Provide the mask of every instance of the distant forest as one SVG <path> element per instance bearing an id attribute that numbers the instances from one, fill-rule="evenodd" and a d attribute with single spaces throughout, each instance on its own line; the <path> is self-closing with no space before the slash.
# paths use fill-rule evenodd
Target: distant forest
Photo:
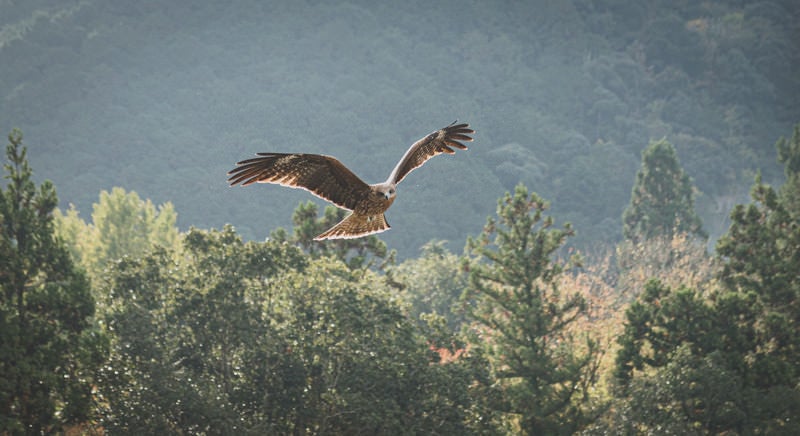
<path id="1" fill-rule="evenodd" d="M 499 195 L 522 182 L 553 202 L 555 213 L 579 229 L 574 243 L 585 248 L 620 240 L 621 213 L 629 198 L 640 156 L 650 140 L 670 140 L 698 191 L 698 209 L 713 240 L 725 230 L 729 207 L 746 199 L 754 174 L 760 171 L 765 180 L 779 182 L 782 176 L 774 157 L 774 141 L 800 119 L 800 23 L 800 4 L 794 1 L 639 2 L 614 0 L 594 1 L 460 2 L 284 1 L 196 2 L 54 1 L 0 1 L 0 122 L 5 132 L 16 126 L 25 132 L 33 165 L 57 184 L 63 209 L 71 202 L 87 218 L 100 191 L 119 186 L 159 203 L 174 202 L 180 227 L 220 228 L 228 222 L 248 239 L 263 240 L 275 227 L 290 227 L 292 210 L 311 195 L 276 187 L 228 188 L 224 176 L 234 162 L 260 151 L 302 151 L 335 155 L 370 183 L 383 181 L 410 143 L 456 119 L 470 123 L 478 133 L 468 152 L 432 161 L 405 181 L 387 218 L 394 228 L 383 238 L 403 256 L 413 256 L 430 239 L 461 241 L 465 234 L 477 234 Z"/>
<path id="2" fill-rule="evenodd" d="M 281 434 L 418 435 L 800 434 L 800 59 L 800 1 L 537 1 L 411 2 L 240 1 L 0 0 L 0 132 L 7 136 L 0 181 L 0 435 Z M 312 239 L 345 215 L 305 192 L 272 185 L 229 187 L 226 174 L 238 161 L 266 151 L 333 154 L 368 182 L 382 182 L 411 143 L 457 119 L 477 130 L 468 150 L 432 159 L 405 179 L 387 216 L 391 231 L 358 239 L 318 241 Z"/>

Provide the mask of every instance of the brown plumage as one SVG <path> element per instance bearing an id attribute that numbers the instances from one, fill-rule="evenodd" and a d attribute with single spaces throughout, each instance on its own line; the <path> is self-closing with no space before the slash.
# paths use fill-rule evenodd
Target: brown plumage
<path id="1" fill-rule="evenodd" d="M 237 167 L 228 172 L 230 185 L 247 186 L 254 183 L 272 183 L 305 190 L 342 208 L 352 211 L 347 217 L 330 229 L 317 236 L 315 240 L 346 238 L 355 238 L 381 232 L 390 228 L 383 213 L 393 204 L 396 193 L 396 185 L 412 171 L 432 157 L 442 153 L 454 154 L 453 148 L 468 149 L 461 141 L 473 141 L 469 135 L 475 132 L 466 124 L 454 124 L 431 133 L 413 144 L 403 156 L 385 182 L 371 185 L 364 182 L 334 157 L 314 154 L 256 153 L 258 157 L 237 162 Z"/>

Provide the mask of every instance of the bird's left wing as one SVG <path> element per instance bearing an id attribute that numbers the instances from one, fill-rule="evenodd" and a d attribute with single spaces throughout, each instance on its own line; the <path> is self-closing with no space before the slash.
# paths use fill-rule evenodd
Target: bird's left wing
<path id="1" fill-rule="evenodd" d="M 258 157 L 238 162 L 237 167 L 228 172 L 230 185 L 242 184 L 243 187 L 255 183 L 271 183 L 291 187 L 304 189 L 321 198 L 331 202 L 342 208 L 353 210 L 357 204 L 371 192 L 369 186 L 334 157 L 314 154 L 257 153 Z"/>
<path id="2" fill-rule="evenodd" d="M 413 144 L 407 151 L 394 169 L 389 178 L 390 182 L 397 184 L 409 173 L 414 169 L 420 166 L 429 159 L 441 153 L 454 154 L 455 152 L 451 147 L 465 150 L 468 148 L 459 141 L 473 141 L 472 137 L 467 135 L 476 133 L 466 123 L 458 124 L 453 124 L 431 133 Z"/>

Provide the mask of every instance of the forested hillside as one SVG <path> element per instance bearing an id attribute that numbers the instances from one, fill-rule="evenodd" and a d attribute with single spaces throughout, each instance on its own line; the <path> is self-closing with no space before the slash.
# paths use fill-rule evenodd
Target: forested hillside
<path id="1" fill-rule="evenodd" d="M 668 139 L 698 191 L 696 207 L 713 239 L 726 232 L 728 210 L 745 199 L 753 176 L 759 170 L 766 181 L 780 182 L 782 174 L 774 158 L 774 142 L 800 119 L 800 49 L 800 4 L 794 1 L 637 2 L 633 1 L 429 2 L 316 1 L 160 2 L 25 0 L 0 2 L 0 122 L 3 132 L 17 126 L 25 132 L 32 164 L 58 186 L 62 208 L 72 202 L 87 220 L 100 191 L 119 186 L 159 203 L 174 202 L 180 228 L 233 226 L 247 239 L 263 240 L 277 226 L 290 227 L 292 210 L 310 195 L 278 187 L 228 188 L 224 176 L 234 162 L 260 151 L 304 151 L 335 155 L 370 183 L 382 181 L 411 142 L 455 119 L 470 123 L 478 133 L 468 152 L 432 160 L 405 181 L 387 218 L 394 228 L 381 237 L 403 256 L 416 256 L 420 246 L 434 238 L 452 241 L 457 250 L 467 234 L 476 234 L 495 209 L 495 199 L 521 182 L 552 201 L 554 214 L 574 224 L 578 232 L 571 244 L 590 246 L 621 239 L 621 217 L 630 195 L 641 153 L 651 140 Z"/>
<path id="2" fill-rule="evenodd" d="M 320 1 L 243 1 L 0 0 L 0 131 L 7 135 L 0 188 L 0 434 L 523 434 L 800 434 L 800 98 L 800 3 L 794 0 L 642 1 L 607 0 L 430 2 Z M 477 130 L 468 150 L 435 158 L 405 178 L 388 216 L 392 231 L 357 239 L 316 242 L 313 238 L 345 215 L 303 191 L 268 185 L 229 188 L 226 174 L 235 162 L 269 150 L 334 154 L 368 182 L 382 182 L 411 143 L 457 119 Z"/>
<path id="3" fill-rule="evenodd" d="M 158 206 L 120 188 L 102 192 L 87 223 L 73 209 L 59 213 L 55 186 L 49 181 L 35 183 L 20 130 L 8 134 L 0 202 L 0 434 L 259 434 L 411 435 L 426 434 L 503 435 L 598 434 L 800 434 L 800 306 L 800 124 L 795 125 L 792 136 L 777 141 L 777 159 L 784 169 L 785 183 L 775 188 L 756 177 L 749 202 L 732 207 L 729 227 L 710 254 L 689 181 L 669 141 L 654 141 L 645 149 L 624 219 L 624 240 L 601 255 L 583 255 L 566 247 L 576 230 L 550 213 L 549 202 L 520 183 L 498 199 L 496 212 L 477 235 L 466 238 L 463 254 L 455 255 L 441 242 L 426 244 L 421 256 L 397 263 L 378 237 L 318 242 L 310 238 L 337 212 L 331 207 L 320 220 L 313 202 L 295 210 L 293 233 L 275 229 L 266 242 L 245 241 L 231 228 L 179 232 L 171 203 Z"/>

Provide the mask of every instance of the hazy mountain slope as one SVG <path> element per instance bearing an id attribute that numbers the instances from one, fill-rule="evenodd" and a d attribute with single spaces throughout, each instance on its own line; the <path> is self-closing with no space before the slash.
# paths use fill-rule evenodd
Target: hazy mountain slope
<path id="1" fill-rule="evenodd" d="M 674 2 L 573 2 L 436 2 L 338 2 L 168 2 L 76 1 L 0 2 L 0 128 L 22 127 L 37 176 L 54 180 L 63 203 L 75 203 L 87 217 L 100 189 L 122 186 L 156 202 L 174 201 L 181 226 L 219 227 L 230 221 L 247 237 L 261 239 L 277 226 L 290 226 L 291 211 L 309 194 L 276 187 L 228 188 L 224 176 L 233 163 L 258 151 L 302 151 L 334 154 L 369 182 L 382 181 L 411 142 L 457 118 L 470 123 L 479 131 L 469 151 L 433 160 L 405 180 L 388 218 L 394 229 L 383 236 L 406 256 L 430 238 L 451 239 L 459 247 L 467 233 L 475 234 L 495 207 L 495 199 L 520 180 L 553 202 L 557 218 L 575 223 L 582 244 L 613 240 L 621 233 L 620 215 L 629 197 L 640 153 L 650 139 L 665 137 L 675 145 L 682 163 L 703 193 L 697 203 L 712 234 L 719 234 L 730 202 L 745 194 L 754 170 L 761 169 L 768 179 L 779 177 L 773 146 L 777 133 L 789 134 L 789 126 L 800 119 L 797 69 L 798 7 L 791 2 L 714 2 L 676 7 Z"/>

